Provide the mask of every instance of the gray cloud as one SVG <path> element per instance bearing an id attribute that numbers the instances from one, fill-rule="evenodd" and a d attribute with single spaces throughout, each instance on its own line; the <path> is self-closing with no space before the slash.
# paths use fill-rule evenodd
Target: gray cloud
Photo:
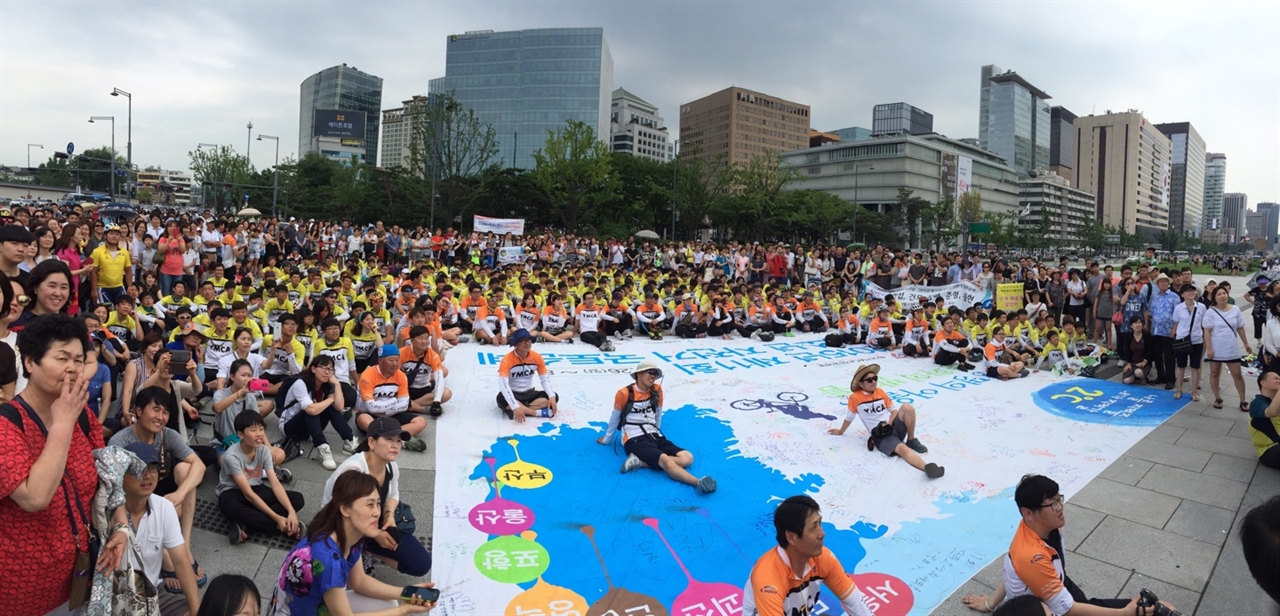
<path id="1" fill-rule="evenodd" d="M 73 140 L 81 150 L 110 142 L 107 125 L 86 123 L 89 115 L 117 116 L 117 147 L 124 152 L 126 101 L 108 96 L 113 86 L 135 93 L 134 158 L 137 164 L 186 167 L 186 153 L 200 142 L 226 143 L 243 152 L 250 118 L 257 132 L 281 136 L 281 157 L 296 153 L 299 83 L 314 71 L 343 62 L 385 78 L 384 109 L 425 90 L 428 79 L 443 75 L 446 36 L 468 30 L 577 26 L 603 26 L 615 60 L 615 83 L 658 105 L 671 128 L 677 129 L 678 105 L 734 84 L 811 105 L 814 129 L 868 126 L 873 104 L 905 100 L 934 114 L 936 130 L 953 137 L 977 136 L 978 67 L 990 63 L 1016 70 L 1078 115 L 1137 107 L 1153 122 L 1192 121 L 1213 151 L 1228 154 L 1228 190 L 1249 193 L 1251 202 L 1280 199 L 1280 40 L 1274 34 L 1280 3 L 1221 2 L 1192 4 L 1026 2 L 386 2 L 230 3 L 224 2 L 0 3 L 0 162 L 23 164 L 28 143 L 45 143 L 41 159 Z M 252 159 L 260 167 L 272 164 L 273 143 L 253 142 Z"/>

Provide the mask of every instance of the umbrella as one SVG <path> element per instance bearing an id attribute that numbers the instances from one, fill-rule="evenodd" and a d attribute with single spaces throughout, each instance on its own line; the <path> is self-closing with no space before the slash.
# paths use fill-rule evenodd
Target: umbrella
<path id="1" fill-rule="evenodd" d="M 259 217 L 262 215 L 260 211 L 254 208 L 247 207 L 237 212 L 237 216 L 244 217 Z"/>
<path id="2" fill-rule="evenodd" d="M 1273 281 L 1280 280 L 1280 271 L 1274 270 L 1256 272 L 1246 283 L 1249 288 L 1257 287 L 1260 283 L 1258 281 L 1259 278 L 1265 278 L 1268 283 Z"/>
<path id="3" fill-rule="evenodd" d="M 99 207 L 97 203 L 86 202 L 81 204 L 80 204 L 82 211 L 88 212 L 96 210 Z"/>
<path id="4" fill-rule="evenodd" d="M 660 239 L 660 236 L 655 232 L 651 230 L 642 230 L 635 233 L 633 237 L 644 239 L 654 239 L 652 240 Z"/>

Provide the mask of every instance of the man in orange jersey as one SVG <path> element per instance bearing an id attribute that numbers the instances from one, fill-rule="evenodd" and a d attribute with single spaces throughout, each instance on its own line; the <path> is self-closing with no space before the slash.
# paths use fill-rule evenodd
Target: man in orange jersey
<path id="1" fill-rule="evenodd" d="M 405 373 L 408 382 L 410 406 L 410 411 L 417 413 L 427 412 L 431 417 L 439 417 L 443 414 L 442 404 L 451 398 L 451 392 L 444 384 L 444 373 L 441 358 L 431 347 L 432 333 L 426 326 L 416 325 L 409 328 L 408 338 L 409 344 L 401 348 L 401 357 L 400 370 Z"/>
<path id="2" fill-rule="evenodd" d="M 515 348 L 501 360 L 498 370 L 500 391 L 496 398 L 499 407 L 505 415 L 518 423 L 523 423 L 526 417 L 553 417 L 558 411 L 558 396 L 553 390 L 547 368 L 540 354 L 532 350 L 533 337 L 526 329 L 518 329 L 510 336 L 510 344 Z M 542 390 L 536 389 L 533 383 L 535 377 L 539 380 Z"/>
<path id="3" fill-rule="evenodd" d="M 393 344 L 380 346 L 378 362 L 367 368 L 360 376 L 358 384 L 359 402 L 356 424 L 363 432 L 377 417 L 389 417 L 396 420 L 413 437 L 404 444 L 404 448 L 416 452 L 426 451 L 426 444 L 417 437 L 427 426 L 426 420 L 421 413 L 410 411 L 410 396 L 407 376 L 400 370 L 401 350 Z"/>
<path id="4" fill-rule="evenodd" d="M 709 476 L 695 477 L 686 470 L 693 463 L 693 454 L 666 439 L 660 428 L 662 414 L 663 390 L 657 382 L 662 376 L 661 370 L 651 361 L 643 361 L 632 370 L 634 382 L 615 393 L 614 407 L 606 432 L 596 442 L 604 446 L 614 441 L 615 434 L 620 433 L 627 457 L 621 469 L 623 474 L 645 466 L 663 471 L 675 481 L 695 487 L 701 495 L 716 491 L 716 481 Z"/>
<path id="5" fill-rule="evenodd" d="M 852 392 L 848 401 L 849 412 L 841 427 L 828 430 L 831 435 L 841 435 L 848 429 L 856 415 L 861 418 L 870 435 L 867 444 L 869 451 L 878 450 L 886 456 L 899 456 L 913 467 L 922 471 L 931 479 L 942 477 L 945 471 L 944 467 L 931 462 L 926 464 L 920 456 L 929 450 L 915 437 L 916 414 L 913 405 L 903 403 L 896 410 L 892 401 L 884 391 L 878 387 L 878 374 L 881 367 L 877 364 L 865 364 L 857 370 L 851 383 Z"/>
<path id="6" fill-rule="evenodd" d="M 832 551 L 823 545 L 825 535 L 819 505 L 810 496 L 801 495 L 786 498 L 773 513 L 778 547 L 771 549 L 759 558 L 753 567 L 744 590 L 742 616 L 791 616 L 812 614 L 819 597 L 820 585 L 825 585 L 838 599 L 849 616 L 869 616 L 873 614 L 859 590 Z"/>

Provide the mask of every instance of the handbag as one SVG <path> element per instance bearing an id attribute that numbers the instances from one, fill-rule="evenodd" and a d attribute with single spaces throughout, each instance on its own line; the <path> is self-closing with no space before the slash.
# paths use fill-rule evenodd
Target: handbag
<path id="1" fill-rule="evenodd" d="M 1122 325 L 1124 320 L 1124 316 L 1122 311 L 1117 311 L 1113 313 L 1111 320 L 1115 325 Z"/>
<path id="2" fill-rule="evenodd" d="M 393 521 L 396 527 L 402 535 L 413 536 L 416 530 L 416 518 L 410 506 L 402 501 L 397 503 L 396 508 L 393 513 Z M 386 468 L 386 477 L 380 490 L 381 499 L 384 503 L 387 498 L 386 491 L 394 476 L 394 470 L 389 462 Z"/>
<path id="3" fill-rule="evenodd" d="M 163 265 L 166 259 L 166 253 L 161 251 L 157 249 L 152 256 L 151 259 L 152 264 L 159 265 Z"/>
<path id="4" fill-rule="evenodd" d="M 121 566 L 111 573 L 111 583 L 112 595 L 110 615 L 115 616 L 159 616 L 159 592 L 147 577 L 143 568 L 140 549 L 132 530 L 126 529 L 127 540 L 126 549 L 126 557 Z"/>
<path id="5" fill-rule="evenodd" d="M 1198 309 L 1198 304 L 1193 310 L 1189 327 L 1188 336 L 1181 338 L 1177 338 L 1173 341 L 1172 348 L 1175 353 L 1179 353 L 1189 350 L 1191 346 L 1191 328 L 1194 327 L 1194 318 Z"/>

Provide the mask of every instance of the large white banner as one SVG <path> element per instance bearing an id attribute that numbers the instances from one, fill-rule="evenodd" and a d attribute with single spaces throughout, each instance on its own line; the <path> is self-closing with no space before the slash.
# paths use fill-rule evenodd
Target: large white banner
<path id="1" fill-rule="evenodd" d="M 964 156 L 958 157 L 957 170 L 956 193 L 955 197 L 956 203 L 959 203 L 961 195 L 970 190 L 972 179 L 972 158 Z"/>
<path id="2" fill-rule="evenodd" d="M 515 235 L 523 235 L 525 222 L 524 219 L 513 219 L 493 218 L 476 215 L 473 218 L 473 228 L 475 232 L 482 233 L 494 233 L 500 235 L 504 235 L 508 233 Z"/>
<path id="3" fill-rule="evenodd" d="M 498 249 L 498 260 L 499 264 L 504 264 L 521 263 L 525 259 L 523 254 L 524 248 L 521 246 L 505 246 Z"/>
<path id="4" fill-rule="evenodd" d="M 866 293 L 881 299 L 887 294 L 891 294 L 905 309 L 909 310 L 919 305 L 924 301 L 934 301 L 941 296 L 945 301 L 947 307 L 954 306 L 964 310 L 976 304 L 981 304 L 986 307 L 990 307 L 992 298 L 990 293 L 969 282 L 964 282 L 941 286 L 909 285 L 887 290 L 873 283 L 867 282 L 865 288 Z"/>
<path id="5" fill-rule="evenodd" d="M 433 580 L 444 592 L 435 616 L 618 614 L 637 616 L 739 616 L 743 585 L 756 559 L 777 545 L 771 515 L 779 501 L 795 494 L 811 494 L 822 506 L 826 542 L 862 589 L 877 616 L 925 615 L 1007 547 L 1020 518 L 1012 493 L 1023 473 L 1042 473 L 1058 481 L 1064 494 L 1073 495 L 1149 431 L 1184 405 L 1166 392 L 1083 378 L 1065 379 L 1043 372 L 1006 382 L 860 346 L 828 349 L 819 335 L 801 335 L 784 341 L 644 339 L 617 342 L 618 350 L 605 354 L 585 345 L 537 345 L 560 399 L 557 416 L 518 424 L 503 417 L 495 403 L 498 364 L 509 349 L 466 345 L 451 349 L 446 359 L 454 396 L 438 425 L 434 523 Z M 631 369 L 647 359 L 664 371 L 663 433 L 695 456 L 690 473 L 715 477 L 719 490 L 706 496 L 652 468 L 622 474 L 623 448 L 596 444 L 609 420 L 618 389 L 632 382 Z M 879 384 L 895 404 L 913 404 L 925 460 L 945 466 L 946 476 L 932 481 L 899 459 L 866 450 L 867 431 L 857 418 L 842 436 L 827 433 L 843 424 L 851 377 L 861 364 L 880 364 Z M 839 602 L 824 594 L 820 599 L 831 616 L 839 616 Z"/>

